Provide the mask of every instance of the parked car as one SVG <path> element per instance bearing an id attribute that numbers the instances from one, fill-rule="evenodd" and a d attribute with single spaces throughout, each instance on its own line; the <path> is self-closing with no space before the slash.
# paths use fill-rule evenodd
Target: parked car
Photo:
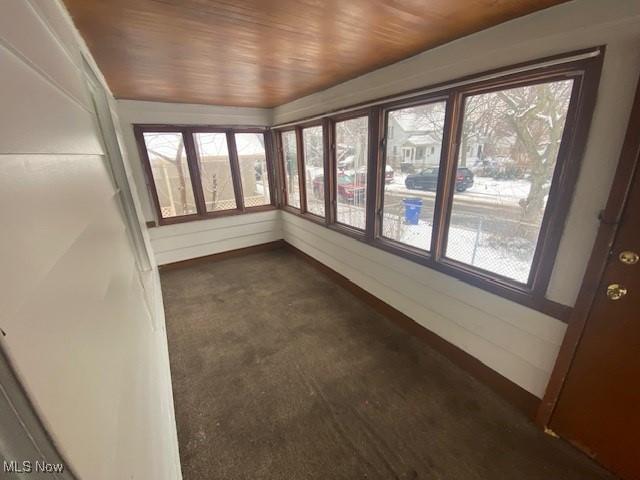
<path id="1" fill-rule="evenodd" d="M 389 184 L 393 182 L 394 178 L 394 171 L 392 167 L 386 164 L 385 169 L 385 183 Z"/>
<path id="2" fill-rule="evenodd" d="M 420 173 L 406 176 L 405 185 L 407 189 L 426 190 L 436 190 L 439 173 L 439 167 L 431 167 L 421 171 Z M 474 184 L 474 174 L 467 167 L 459 167 L 457 170 L 455 186 L 457 192 L 464 192 Z"/>
<path id="3" fill-rule="evenodd" d="M 366 184 L 367 170 L 367 166 L 361 166 L 357 171 L 358 179 L 361 185 Z M 394 179 L 394 171 L 392 167 L 386 164 L 385 169 L 385 183 L 392 183 Z M 344 171 L 345 174 L 352 174 L 352 171 L 346 170 L 348 171 Z"/>
<path id="4" fill-rule="evenodd" d="M 339 173 L 337 177 L 337 194 L 339 202 L 358 205 L 364 202 L 365 194 L 365 188 L 364 184 L 356 180 L 356 176 L 353 174 L 349 174 Z M 313 182 L 313 192 L 315 197 L 319 199 L 324 198 L 324 179 L 323 175 L 314 177 Z"/>

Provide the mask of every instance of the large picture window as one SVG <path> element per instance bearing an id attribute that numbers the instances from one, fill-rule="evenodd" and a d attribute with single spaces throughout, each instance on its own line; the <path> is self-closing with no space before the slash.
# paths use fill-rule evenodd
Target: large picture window
<path id="1" fill-rule="evenodd" d="M 454 193 L 446 245 L 446 257 L 503 276 L 520 283 L 528 282 L 549 195 L 567 115 L 573 84 L 573 80 L 561 80 L 470 95 L 464 98 L 461 139 L 457 159 Z"/>
<path id="2" fill-rule="evenodd" d="M 436 194 L 444 133 L 445 101 L 409 106 L 388 111 L 386 123 L 387 133 L 384 173 L 384 192 L 382 218 L 382 236 L 408 246 L 427 251 L 431 246 Z"/>
<path id="3" fill-rule="evenodd" d="M 134 125 L 134 131 L 147 176 L 159 223 L 166 224 L 275 207 L 272 203 L 269 162 L 266 153 L 265 142 L 266 138 L 264 130 L 252 130 L 175 126 L 156 126 Z"/>
<path id="4" fill-rule="evenodd" d="M 558 245 L 572 196 L 596 94 L 603 51 L 596 49 L 523 65 L 463 79 L 392 98 L 318 117 L 280 131 L 283 163 L 289 205 L 299 208 L 295 213 L 316 221 L 327 204 L 324 223 L 340 232 L 562 319 L 568 309 L 545 298 Z M 328 148 L 328 172 L 321 172 L 319 147 Z M 323 129 L 308 124 L 323 122 L 330 139 L 319 138 Z M 303 182 L 298 179 L 298 164 L 304 165 Z M 300 209 L 300 198 L 307 201 Z"/>

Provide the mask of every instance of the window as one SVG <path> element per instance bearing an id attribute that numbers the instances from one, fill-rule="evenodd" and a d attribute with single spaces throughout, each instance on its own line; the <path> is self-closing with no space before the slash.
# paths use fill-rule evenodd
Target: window
<path id="1" fill-rule="evenodd" d="M 235 194 L 229 156 L 226 132 L 204 132 L 194 134 L 195 143 L 202 190 L 204 197 L 204 201 L 207 212 L 236 209 Z"/>
<path id="2" fill-rule="evenodd" d="M 412 173 L 403 173 L 400 161 L 392 153 L 396 146 L 394 140 L 387 140 L 386 145 L 386 158 L 382 222 L 382 236 L 402 244 L 426 251 L 430 250 L 434 215 L 436 190 L 439 176 L 438 168 L 428 168 L 439 165 L 440 158 L 431 160 L 424 157 L 424 147 L 419 147 L 422 151 L 422 155 L 417 157 L 415 165 L 416 170 Z M 414 144 L 442 143 L 444 134 L 444 123 L 446 103 L 442 101 L 391 110 L 387 113 L 387 125 L 394 123 L 400 125 L 405 132 L 411 132 L 408 141 Z"/>
<path id="3" fill-rule="evenodd" d="M 299 214 L 314 213 L 314 204 L 325 191 L 332 210 L 325 212 L 325 223 L 339 232 L 556 317 L 565 318 L 568 309 L 545 297 L 565 219 L 569 208 L 595 100 L 603 53 L 601 49 L 591 49 L 502 70 L 452 81 L 450 85 L 440 85 L 398 95 L 397 99 L 371 100 L 369 106 L 322 117 L 329 132 L 327 159 L 332 171 L 320 176 L 320 159 L 314 161 L 312 128 L 302 124 L 282 133 L 283 152 L 282 158 L 297 199 L 308 199 Z M 296 137 L 301 146 L 304 163 L 302 191 L 298 191 Z M 377 185 L 366 185 L 374 177 Z M 317 213 L 325 204 L 319 201 Z M 324 188 L 325 180 L 331 188 Z"/>
<path id="4" fill-rule="evenodd" d="M 336 203 L 337 207 L 336 216 L 336 222 L 359 229 L 364 230 L 366 215 L 366 197 L 368 154 L 368 116 L 361 116 L 356 118 L 335 122 L 336 174 Z"/>
<path id="5" fill-rule="evenodd" d="M 519 283 L 527 283 L 531 270 L 566 121 L 574 80 L 563 80 L 471 95 L 465 98 L 461 141 L 455 178 L 455 193 L 452 206 L 446 248 L 446 257 L 506 277 Z M 469 150 L 480 154 L 469 156 Z M 466 145 L 476 145 L 476 148 L 468 149 Z"/>
<path id="6" fill-rule="evenodd" d="M 181 132 L 144 132 L 144 142 L 148 158 L 150 169 L 156 189 L 157 198 L 162 218 L 168 218 L 195 214 L 197 210 L 186 154 L 183 136 Z"/>
<path id="7" fill-rule="evenodd" d="M 321 217 L 325 217 L 325 198 L 324 191 L 325 187 L 324 174 L 324 158 L 323 135 L 322 126 L 315 126 L 302 129 L 303 149 L 303 155 L 305 172 L 306 192 L 306 211 L 313 214 Z"/>
<path id="8" fill-rule="evenodd" d="M 282 147 L 284 162 L 285 180 L 285 184 L 287 205 L 295 208 L 300 209 L 301 203 L 298 168 L 296 135 L 296 131 L 288 131 L 281 134 Z"/>
<path id="9" fill-rule="evenodd" d="M 265 137 L 264 133 L 235 133 L 235 139 L 239 165 L 242 187 L 244 203 L 245 207 L 255 207 L 267 205 L 271 203 L 266 154 L 265 145 Z"/>
<path id="10" fill-rule="evenodd" d="M 273 208 L 269 180 L 270 160 L 266 154 L 264 131 L 255 129 L 231 129 L 202 127 L 134 125 L 134 131 L 160 225 L 268 208 Z"/>

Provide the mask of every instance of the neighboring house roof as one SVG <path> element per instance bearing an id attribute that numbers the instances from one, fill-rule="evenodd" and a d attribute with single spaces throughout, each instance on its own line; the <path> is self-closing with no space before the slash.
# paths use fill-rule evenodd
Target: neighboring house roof
<path id="1" fill-rule="evenodd" d="M 419 115 L 413 112 L 407 111 L 403 111 L 402 113 L 396 114 L 392 117 L 405 132 L 420 131 L 428 130 L 432 126 L 424 115 Z"/>
<path id="2" fill-rule="evenodd" d="M 416 146 L 440 144 L 441 140 L 435 136 L 436 135 L 430 132 L 421 134 L 413 135 L 408 138 L 406 142 L 410 143 Z"/>

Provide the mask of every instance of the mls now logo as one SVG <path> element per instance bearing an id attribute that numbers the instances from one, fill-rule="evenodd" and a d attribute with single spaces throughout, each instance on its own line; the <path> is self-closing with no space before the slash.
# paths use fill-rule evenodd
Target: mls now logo
<path id="1" fill-rule="evenodd" d="M 50 463 L 43 461 L 37 461 L 33 462 L 28 460 L 20 462 L 16 461 L 5 461 L 3 463 L 3 471 L 6 473 L 30 473 L 34 472 L 43 473 L 62 473 L 64 470 L 64 465 L 60 463 Z"/>

